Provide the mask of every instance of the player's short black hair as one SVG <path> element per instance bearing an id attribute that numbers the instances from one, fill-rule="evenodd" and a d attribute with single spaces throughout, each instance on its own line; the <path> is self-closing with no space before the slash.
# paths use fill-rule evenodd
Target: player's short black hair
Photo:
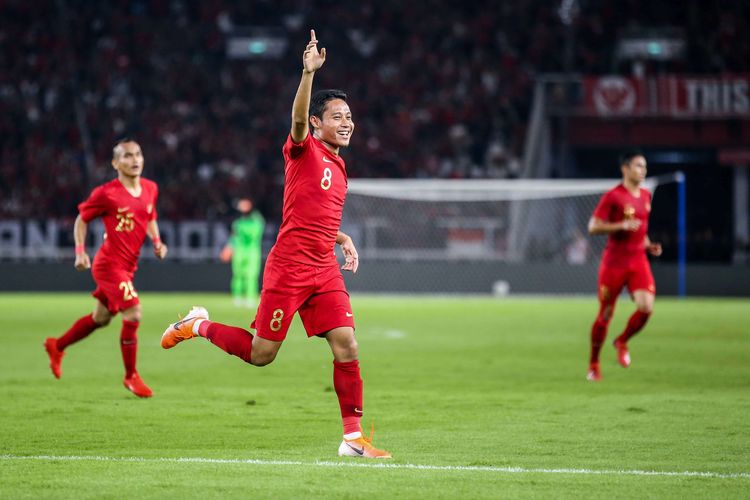
<path id="1" fill-rule="evenodd" d="M 326 89 L 324 90 L 320 90 L 314 93 L 311 98 L 309 110 L 309 116 L 316 116 L 322 120 L 323 118 L 323 113 L 327 102 L 331 100 L 338 99 L 346 101 L 347 97 L 346 93 L 337 89 Z"/>
<path id="2" fill-rule="evenodd" d="M 112 156 L 114 160 L 117 156 L 117 151 L 118 147 L 125 143 L 132 142 L 138 143 L 138 141 L 131 137 L 126 136 L 121 138 L 117 140 L 113 146 L 112 151 Z"/>
<path id="3" fill-rule="evenodd" d="M 645 156 L 643 152 L 639 149 L 633 149 L 627 150 L 622 152 L 619 157 L 619 165 L 621 166 L 625 165 L 629 165 L 633 158 L 637 156 Z"/>

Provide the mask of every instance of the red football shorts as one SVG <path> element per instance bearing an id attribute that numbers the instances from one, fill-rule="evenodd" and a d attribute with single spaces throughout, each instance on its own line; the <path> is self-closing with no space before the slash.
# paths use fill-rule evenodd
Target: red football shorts
<path id="1" fill-rule="evenodd" d="M 270 255 L 265 266 L 260 301 L 256 317 L 251 326 L 261 338 L 278 342 L 284 340 L 295 312 L 299 312 L 304 327 L 309 337 L 321 334 L 339 327 L 355 327 L 352 308 L 342 275 L 337 265 L 321 267 L 302 264 Z"/>
<path id="2" fill-rule="evenodd" d="M 139 304 L 138 294 L 132 282 L 134 272 L 119 269 L 111 266 L 99 264 L 95 260 L 92 270 L 92 274 L 97 286 L 92 295 L 107 308 L 111 314 L 116 314 L 120 311 L 126 310 Z"/>
<path id="3" fill-rule="evenodd" d="M 649 261 L 645 258 L 625 260 L 619 260 L 614 264 L 603 259 L 600 267 L 598 280 L 599 300 L 603 302 L 614 302 L 619 295 L 623 287 L 626 285 L 630 294 L 637 290 L 645 290 L 651 293 L 655 294 L 656 288 Z"/>

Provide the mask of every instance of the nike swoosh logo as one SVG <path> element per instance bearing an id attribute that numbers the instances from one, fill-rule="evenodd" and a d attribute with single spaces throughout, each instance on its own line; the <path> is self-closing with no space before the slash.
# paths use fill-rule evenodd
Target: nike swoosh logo
<path id="1" fill-rule="evenodd" d="M 363 455 L 364 453 L 364 448 L 362 448 L 360 449 L 353 446 L 348 443 L 345 444 L 356 453 L 359 455 Z"/>
<path id="2" fill-rule="evenodd" d="M 335 163 L 335 162 L 331 160 L 324 156 L 322 158 L 324 162 L 329 163 Z"/>
<path id="3" fill-rule="evenodd" d="M 179 330 L 179 327 L 184 323 L 190 319 L 194 319 L 192 318 L 185 318 L 173 324 L 173 328 L 176 330 Z"/>
<path id="4" fill-rule="evenodd" d="M 353 314 L 348 312 L 344 313 L 346 314 L 346 317 L 353 317 Z"/>
<path id="5" fill-rule="evenodd" d="M 354 412 L 359 414 L 363 414 L 363 410 L 356 408 L 355 407 Z"/>

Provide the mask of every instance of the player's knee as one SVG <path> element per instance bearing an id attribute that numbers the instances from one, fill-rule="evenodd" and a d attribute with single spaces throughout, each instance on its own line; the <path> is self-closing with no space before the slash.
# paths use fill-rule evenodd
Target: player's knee
<path id="1" fill-rule="evenodd" d="M 353 334 L 352 336 L 345 340 L 341 346 L 340 355 L 349 359 L 353 360 L 358 358 L 358 344 Z"/>
<path id="2" fill-rule="evenodd" d="M 276 356 L 276 352 L 257 352 L 253 351 L 251 357 L 251 364 L 258 367 L 262 367 L 267 365 L 274 361 Z"/>
<path id="3" fill-rule="evenodd" d="M 93 321 L 100 327 L 107 326 L 110 322 L 112 318 L 112 315 L 108 313 L 95 312 L 92 316 Z"/>
<path id="4" fill-rule="evenodd" d="M 636 305 L 637 310 L 641 313 L 650 315 L 653 311 L 653 303 L 649 302 L 644 302 Z"/>
<path id="5" fill-rule="evenodd" d="M 139 323 L 141 321 L 142 311 L 140 305 L 137 305 L 123 311 L 122 316 L 123 320 Z"/>
<path id="6" fill-rule="evenodd" d="M 612 318 L 613 314 L 613 308 L 611 305 L 602 307 L 598 316 L 596 320 L 606 326 L 608 325 Z"/>

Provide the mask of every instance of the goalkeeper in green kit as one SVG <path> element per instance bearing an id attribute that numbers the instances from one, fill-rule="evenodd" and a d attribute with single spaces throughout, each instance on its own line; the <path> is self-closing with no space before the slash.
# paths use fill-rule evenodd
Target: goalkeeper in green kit
<path id="1" fill-rule="evenodd" d="M 228 262 L 231 258 L 232 268 L 231 293 L 235 304 L 239 306 L 254 307 L 257 303 L 259 295 L 259 274 L 261 267 L 262 245 L 265 224 L 265 220 L 258 210 L 253 210 L 253 202 L 245 197 L 236 204 L 241 216 L 233 222 L 231 235 L 227 245 L 221 250 L 221 261 Z"/>

